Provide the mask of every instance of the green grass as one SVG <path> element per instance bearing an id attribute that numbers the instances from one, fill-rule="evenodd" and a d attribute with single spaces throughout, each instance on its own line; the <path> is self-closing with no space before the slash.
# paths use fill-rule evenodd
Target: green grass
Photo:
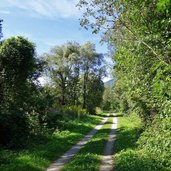
<path id="1" fill-rule="evenodd" d="M 137 144 L 136 143 L 139 137 L 141 132 L 142 132 L 142 127 L 141 120 L 136 116 L 135 115 L 130 117 L 131 116 L 124 117 L 121 115 L 117 115 L 119 116 L 118 118 L 117 133 L 117 137 L 115 143 L 115 153 L 119 153 L 122 150 L 134 149 L 137 148 Z"/>
<path id="2" fill-rule="evenodd" d="M 24 149 L 16 151 L 14 150 L 0 149 L 0 170 L 3 171 L 41 171 L 46 169 L 50 164 L 52 162 L 58 158 L 65 152 L 73 145 L 92 129 L 95 125 L 99 123 L 102 118 L 98 116 L 88 116 L 81 120 L 69 120 L 67 119 L 60 122 L 60 127 L 62 127 L 62 131 L 57 131 L 51 136 L 41 136 L 33 137 L 27 144 Z"/>
<path id="3" fill-rule="evenodd" d="M 114 163 L 115 167 L 115 171 L 167 171 L 167 169 L 162 167 L 160 164 L 160 162 L 155 160 L 156 156 L 150 157 L 144 149 L 139 148 L 137 142 L 142 132 L 142 125 L 140 119 L 135 114 L 130 117 L 119 117 L 118 120 L 117 138 L 115 142 L 115 158 Z"/>
<path id="4" fill-rule="evenodd" d="M 101 163 L 101 155 L 103 154 L 106 143 L 107 143 L 109 134 L 111 129 L 112 119 L 113 118 L 109 118 L 107 122 L 104 125 L 91 140 L 87 143 L 83 149 L 81 149 L 79 153 L 74 157 L 72 161 L 67 164 L 64 168 L 63 171 L 98 171 Z"/>

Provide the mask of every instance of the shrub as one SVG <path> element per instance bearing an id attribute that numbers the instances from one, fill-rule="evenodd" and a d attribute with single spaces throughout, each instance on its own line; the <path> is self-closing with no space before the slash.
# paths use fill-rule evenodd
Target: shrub
<path id="1" fill-rule="evenodd" d="M 18 110 L 10 110 L 0 114 L 0 144 L 2 145 L 6 145 L 9 147 L 20 147 L 24 139 L 27 138 L 29 132 L 29 128 L 27 122 L 28 121 L 27 118 L 23 112 Z"/>
<path id="2" fill-rule="evenodd" d="M 139 146 L 139 148 L 143 149 L 149 156 L 152 156 L 156 158 L 156 160 L 158 160 L 163 167 L 167 168 L 171 168 L 171 118 L 169 117 L 165 117 L 167 118 L 155 118 L 151 125 L 147 128 L 145 132 L 143 133 L 138 142 Z"/>
<path id="3" fill-rule="evenodd" d="M 59 109 L 52 109 L 48 111 L 45 115 L 44 120 L 42 126 L 45 131 L 49 133 L 53 133 L 58 127 L 58 123 L 60 119 L 61 121 L 63 116 L 63 112 L 62 108 L 57 108 Z"/>
<path id="4" fill-rule="evenodd" d="M 162 165 L 152 157 L 147 155 L 143 150 L 124 150 L 118 154 L 116 155 L 116 159 L 115 163 L 117 167 L 116 168 L 117 171 L 151 171 L 165 171 Z"/>
<path id="5" fill-rule="evenodd" d="M 79 119 L 83 117 L 87 114 L 89 113 L 85 110 L 87 109 L 83 109 L 79 106 L 72 105 L 74 106 L 65 106 L 63 110 L 64 114 L 65 115 L 72 118 L 75 118 Z"/>
<path id="6" fill-rule="evenodd" d="M 99 107 L 95 107 L 97 108 L 94 110 L 96 110 L 96 114 L 103 114 L 103 110 Z"/>

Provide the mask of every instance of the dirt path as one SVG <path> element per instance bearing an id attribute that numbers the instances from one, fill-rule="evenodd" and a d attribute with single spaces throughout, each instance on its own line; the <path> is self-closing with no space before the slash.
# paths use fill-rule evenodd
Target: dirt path
<path id="1" fill-rule="evenodd" d="M 113 169 L 113 148 L 114 142 L 116 135 L 117 122 L 117 118 L 114 116 L 112 125 L 110 134 L 109 135 L 109 139 L 107 143 L 104 151 L 104 155 L 102 157 L 102 163 L 100 167 L 100 171 L 112 171 Z"/>
<path id="2" fill-rule="evenodd" d="M 80 149 L 84 147 L 87 142 L 97 133 L 108 119 L 108 117 L 104 117 L 100 124 L 98 125 L 91 131 L 80 141 L 64 154 L 57 160 L 53 163 L 50 166 L 46 171 L 59 171 L 63 168 L 65 164 L 69 162 L 73 156 L 77 154 Z"/>

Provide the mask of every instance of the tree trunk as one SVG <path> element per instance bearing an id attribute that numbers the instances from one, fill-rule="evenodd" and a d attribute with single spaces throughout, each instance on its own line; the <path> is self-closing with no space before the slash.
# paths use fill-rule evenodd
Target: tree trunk
<path id="1" fill-rule="evenodd" d="M 85 73 L 84 75 L 83 88 L 83 109 L 87 108 L 86 107 L 87 93 L 87 85 L 88 77 L 88 73 Z"/>

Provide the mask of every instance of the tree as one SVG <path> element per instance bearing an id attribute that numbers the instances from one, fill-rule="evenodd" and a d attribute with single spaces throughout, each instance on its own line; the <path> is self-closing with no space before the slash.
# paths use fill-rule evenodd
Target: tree
<path id="1" fill-rule="evenodd" d="M 115 99 L 114 91 L 113 90 L 114 88 L 110 86 L 107 87 L 106 86 L 103 94 L 102 108 L 105 110 L 109 110 L 114 109 L 116 110 L 117 106 L 117 103 Z M 115 100 L 115 104 L 114 102 Z"/>
<path id="2" fill-rule="evenodd" d="M 46 60 L 48 64 L 49 70 L 49 74 L 52 80 L 53 84 L 53 91 L 56 95 L 58 99 L 58 103 L 63 106 L 66 105 L 78 105 L 85 109 L 86 109 L 90 112 L 95 110 L 94 109 L 100 102 L 102 98 L 101 98 L 103 91 L 103 85 L 101 80 L 104 73 L 103 55 L 96 53 L 95 49 L 95 45 L 89 42 L 88 42 L 81 46 L 74 42 L 69 42 L 69 43 L 53 48 L 50 53 L 45 55 Z M 98 100 L 94 100 L 95 97 L 91 96 L 91 93 L 98 96 Z M 93 83 L 97 88 L 93 87 Z"/>
<path id="3" fill-rule="evenodd" d="M 61 46 L 57 46 L 51 50 L 50 54 L 45 54 L 45 60 L 46 60 L 48 64 L 49 74 L 52 81 L 55 87 L 55 91 L 57 92 L 58 99 L 60 104 L 63 105 L 70 103 L 73 101 L 73 104 L 76 104 L 78 100 L 77 97 L 77 86 L 80 69 L 79 66 L 79 45 L 75 42 L 68 42 L 68 43 Z M 71 99 L 72 96 L 75 99 Z"/>
<path id="4" fill-rule="evenodd" d="M 86 104 L 86 108 L 90 113 L 95 114 L 96 110 L 95 112 L 95 107 L 100 107 L 101 104 L 103 99 L 102 100 L 103 96 L 104 88 L 104 84 L 100 77 L 98 75 L 92 74 L 88 76 L 90 77 L 89 78 L 87 84 L 87 95 Z"/>
<path id="5" fill-rule="evenodd" d="M 0 143 L 4 144 L 11 141 L 15 139 L 16 140 L 22 138 L 20 137 L 26 136 L 29 130 L 29 126 L 28 126 L 26 113 L 27 113 L 29 107 L 27 105 L 30 95 L 30 87 L 35 83 L 33 82 L 39 74 L 38 68 L 39 64 L 37 62 L 35 58 L 35 45 L 22 37 L 14 37 L 6 40 L 1 44 L 0 49 L 0 90 L 1 95 L 0 102 Z"/>
<path id="6" fill-rule="evenodd" d="M 124 114 L 138 114 L 143 120 L 146 131 L 143 132 L 138 142 L 139 146 L 138 149 L 144 154 L 154 156 L 157 162 L 159 161 L 161 169 L 156 167 L 156 170 L 167 170 L 170 166 L 170 145 L 169 147 L 171 136 L 170 132 L 171 100 L 171 21 L 171 1 L 169 0 L 118 0 L 80 0 L 80 6 L 86 6 L 86 11 L 81 22 L 85 27 L 92 27 L 94 32 L 101 30 L 105 32 L 104 39 L 114 48 L 115 52 L 113 58 L 115 62 L 114 69 L 115 84 L 113 88 L 114 101 L 113 104 L 117 103 L 120 112 Z M 150 165 L 148 170 L 154 170 L 152 165 Z M 127 157 L 129 163 L 131 158 Z"/>
<path id="7" fill-rule="evenodd" d="M 91 78 L 93 82 L 94 81 L 91 77 L 91 75 L 95 74 L 98 78 L 102 79 L 102 77 L 104 74 L 103 59 L 103 55 L 101 54 L 96 53 L 95 49 L 95 45 L 89 42 L 87 42 L 82 46 L 80 50 L 81 60 L 81 72 L 83 76 L 83 100 L 82 105 L 83 103 L 83 108 L 87 108 L 87 102 L 89 98 L 90 94 L 87 92 L 89 92 L 88 88 L 89 80 L 91 83 Z"/>
<path id="8" fill-rule="evenodd" d="M 113 56 L 115 63 L 114 70 L 116 79 L 117 79 L 115 88 L 117 88 L 115 92 L 119 92 L 118 99 L 123 105 L 124 111 L 126 108 L 127 112 L 134 111 L 138 112 L 145 121 L 157 115 L 169 113 L 168 107 L 171 97 L 169 93 L 170 87 L 169 77 L 171 60 L 170 59 L 170 40 L 171 36 L 170 17 L 170 1 L 161 0 L 147 1 L 149 0 L 133 1 L 115 1 L 109 0 L 105 1 L 101 0 L 90 0 L 92 1 L 81 0 L 78 6 L 82 8 L 86 6 L 86 10 L 81 21 L 81 25 L 88 28 L 92 28 L 94 33 L 96 33 L 100 30 L 104 32 L 103 40 L 105 40 L 114 47 L 116 52 Z"/>

